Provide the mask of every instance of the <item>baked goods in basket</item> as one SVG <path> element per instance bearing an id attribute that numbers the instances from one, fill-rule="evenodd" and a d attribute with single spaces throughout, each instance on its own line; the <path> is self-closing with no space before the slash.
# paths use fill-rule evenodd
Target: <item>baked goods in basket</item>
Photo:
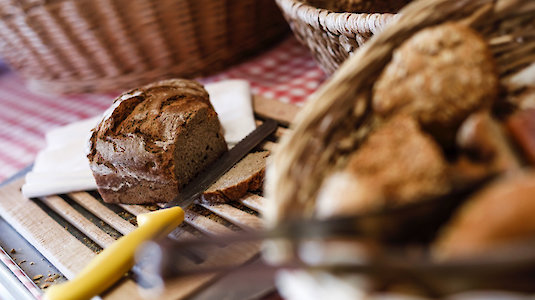
<path id="1" fill-rule="evenodd" d="M 445 263 L 465 254 L 476 263 L 482 253 L 495 246 L 495 241 L 506 244 L 533 238 L 533 225 L 519 220 L 535 213 L 535 209 L 526 197 L 533 184 L 527 182 L 533 171 L 531 154 L 535 148 L 535 136 L 529 125 L 530 91 L 534 89 L 535 40 L 530 33 L 535 27 L 535 8 L 530 1 L 512 0 L 427 0 L 413 2 L 402 10 L 396 22 L 371 39 L 341 66 L 337 73 L 316 92 L 296 119 L 292 134 L 283 138 L 267 171 L 266 195 L 271 199 L 264 215 L 270 225 L 298 218 L 334 218 L 341 215 L 367 214 L 375 222 L 359 228 L 381 245 L 382 250 L 347 257 L 346 261 L 361 262 L 368 258 L 387 257 L 392 252 L 433 269 L 436 257 L 447 258 Z M 412 290 L 422 288 L 415 293 L 434 296 L 469 288 L 495 288 L 505 286 L 506 277 L 498 278 L 500 285 L 488 280 L 465 280 L 461 286 L 441 277 L 444 272 L 414 272 L 425 282 L 411 281 Z M 266 254 L 271 258 L 278 259 L 303 253 L 304 244 L 276 241 Z M 370 290 L 360 289 L 367 294 L 374 290 L 389 291 L 394 285 L 412 280 L 393 274 L 387 281 L 378 280 Z M 482 275 L 461 273 L 463 265 L 447 265 L 453 277 Z M 320 273 L 309 273 L 319 285 L 328 288 Z M 363 243 L 362 237 L 357 236 L 345 243 Z M 524 190 L 524 196 L 510 190 L 511 185 Z M 388 220 L 371 217 L 388 212 Z M 509 211 L 507 197 L 516 197 Z M 469 240 L 465 248 L 454 244 Z M 389 260 L 379 261 L 381 266 L 389 266 Z M 341 281 L 350 277 L 335 274 Z M 430 229 L 425 232 L 416 232 L 420 228 Z M 436 256 L 428 255 L 435 248 Z M 532 284 L 523 287 L 534 289 Z M 411 271 L 410 263 L 405 270 Z"/>
<path id="2" fill-rule="evenodd" d="M 93 129 L 89 144 L 88 158 L 102 198 L 105 202 L 138 204 L 143 203 L 168 202 L 173 199 L 181 188 L 203 169 L 218 158 L 228 148 L 222 133 L 221 124 L 209 100 L 209 95 L 199 83 L 188 80 L 173 79 L 150 84 L 123 94 L 116 99 L 99 124 Z"/>
<path id="3" fill-rule="evenodd" d="M 390 120 L 370 135 L 357 151 L 351 154 L 344 169 L 330 176 L 325 182 L 319 194 L 316 205 L 317 209 L 316 214 L 320 217 L 325 217 L 339 215 L 361 214 L 386 207 L 397 207 L 425 197 L 439 196 L 447 193 L 450 189 L 450 185 L 446 160 L 440 148 L 433 138 L 421 130 L 415 119 L 405 115 L 401 115 Z"/>

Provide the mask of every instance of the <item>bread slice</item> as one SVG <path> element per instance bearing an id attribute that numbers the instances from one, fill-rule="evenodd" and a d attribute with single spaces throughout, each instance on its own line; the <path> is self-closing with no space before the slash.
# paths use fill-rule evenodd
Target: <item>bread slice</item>
<path id="1" fill-rule="evenodd" d="M 237 200 L 248 192 L 258 190 L 262 187 L 265 173 L 266 159 L 269 155 L 269 151 L 261 151 L 263 152 L 250 153 L 219 179 L 203 193 L 202 200 L 206 203 L 222 203 L 233 200 Z"/>
<path id="2" fill-rule="evenodd" d="M 94 128 L 89 142 L 88 157 L 99 191 L 104 201 L 111 203 L 123 203 L 134 204 L 164 202 L 172 200 L 187 183 L 203 169 L 217 159 L 227 148 L 217 114 L 209 101 L 209 95 L 199 83 L 188 80 L 173 79 L 154 83 L 126 93 L 117 98 L 100 123 Z"/>

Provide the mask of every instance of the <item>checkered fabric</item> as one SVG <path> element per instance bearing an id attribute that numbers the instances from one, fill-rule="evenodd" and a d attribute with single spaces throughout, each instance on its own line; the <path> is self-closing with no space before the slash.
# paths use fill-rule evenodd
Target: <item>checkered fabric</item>
<path id="1" fill-rule="evenodd" d="M 324 79 L 324 74 L 318 67 L 309 54 L 307 49 L 298 44 L 296 40 L 292 38 L 287 40 L 275 49 L 241 65 L 232 68 L 223 73 L 207 80 L 218 80 L 239 78 L 248 80 L 251 84 L 253 93 L 261 95 L 267 98 L 276 99 L 285 103 L 302 104 L 308 95 L 315 91 Z"/>
<path id="2" fill-rule="evenodd" d="M 38 151 L 45 146 L 44 134 L 52 128 L 97 115 L 103 112 L 112 102 L 115 95 L 110 94 L 104 95 L 89 94 L 66 96 L 55 96 L 31 93 L 24 85 L 23 80 L 5 68 L 0 70 L 0 182 L 9 177 L 33 162 Z M 316 89 L 324 78 L 322 71 L 318 68 L 308 51 L 293 38 L 288 38 L 276 47 L 242 64 L 227 70 L 220 74 L 199 80 L 205 83 L 235 78 L 247 79 L 251 85 L 253 93 L 261 95 L 265 97 L 299 105 Z"/>
<path id="3" fill-rule="evenodd" d="M 0 250 L 0 262 L 7 266 L 9 269 L 17 278 L 32 295 L 38 300 L 42 299 L 40 290 L 35 284 L 21 269 L 9 256 L 1 247 Z M 1 294 L 0 299 L 2 299 Z"/>

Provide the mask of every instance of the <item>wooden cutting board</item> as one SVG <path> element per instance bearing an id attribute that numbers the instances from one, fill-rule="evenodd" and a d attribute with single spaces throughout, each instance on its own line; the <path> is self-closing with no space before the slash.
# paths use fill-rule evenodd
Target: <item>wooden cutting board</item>
<path id="1" fill-rule="evenodd" d="M 127 234 L 136 228 L 135 216 L 160 208 L 157 206 L 105 204 L 95 191 L 78 192 L 32 199 L 24 198 L 19 190 L 25 179 L 19 179 L 0 189 L 0 216 L 4 219 L 44 256 L 56 268 L 68 278 L 73 278 L 97 253 L 123 235 Z M 197 236 L 225 234 L 234 231 L 257 229 L 262 228 L 262 222 L 259 216 L 267 200 L 259 194 L 249 193 L 238 201 L 229 204 L 207 205 L 196 205 L 187 211 L 185 221 L 182 225 L 178 239 L 196 238 Z M 258 149 L 273 150 L 278 139 L 288 131 L 287 127 L 292 121 L 299 108 L 293 105 L 260 97 L 254 97 L 254 110 L 257 123 L 261 123 L 263 118 L 273 118 L 281 123 L 273 138 L 260 145 Z M 243 264 L 258 255 L 259 244 L 249 244 L 230 245 L 218 249 L 216 253 L 201 253 L 202 262 L 194 262 L 202 266 L 207 266 L 221 260 Z M 218 280 L 218 274 L 180 278 L 167 283 L 161 299 L 183 299 Z M 136 283 L 128 275 L 110 291 L 103 295 L 104 299 L 141 299 Z"/>

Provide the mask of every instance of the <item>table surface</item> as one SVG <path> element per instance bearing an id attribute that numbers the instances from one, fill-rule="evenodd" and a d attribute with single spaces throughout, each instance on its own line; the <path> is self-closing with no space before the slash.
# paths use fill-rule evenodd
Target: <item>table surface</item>
<path id="1" fill-rule="evenodd" d="M 26 88 L 22 79 L 3 66 L 0 70 L 0 102 L 4 108 L 0 112 L 0 179 L 0 188 L 7 183 L 22 176 L 30 169 L 37 152 L 45 146 L 44 134 L 52 128 L 100 114 L 107 108 L 118 93 L 110 94 L 92 94 L 61 96 L 36 94 Z M 314 62 L 307 49 L 298 44 L 296 40 L 290 37 L 272 49 L 244 63 L 231 68 L 220 74 L 198 80 L 204 83 L 236 78 L 245 79 L 250 82 L 253 94 L 287 103 L 302 105 L 306 99 L 324 80 L 324 75 Z M 49 262 L 4 220 L 0 218 L 0 247 L 8 251 L 15 249 L 14 253 L 4 254 L 2 262 L 7 265 L 21 282 L 36 294 L 36 287 L 30 279 L 35 275 L 60 273 Z M 233 280 L 232 277 L 221 283 L 219 289 L 224 288 Z M 269 280 L 260 283 L 256 290 L 261 290 L 261 286 L 273 285 Z M 217 293 L 218 286 L 207 290 L 207 295 Z M 25 249 L 17 253 L 16 249 Z"/>

